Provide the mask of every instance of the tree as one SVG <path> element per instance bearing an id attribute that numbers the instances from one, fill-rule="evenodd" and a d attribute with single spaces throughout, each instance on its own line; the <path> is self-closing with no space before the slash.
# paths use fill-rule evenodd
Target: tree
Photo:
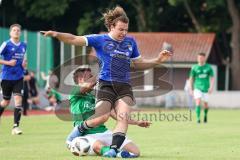
<path id="1" fill-rule="evenodd" d="M 70 0 L 60 0 L 56 1 L 46 0 L 24 0 L 18 1 L 20 0 L 15 0 L 16 5 L 20 7 L 22 10 L 26 12 L 28 17 L 32 17 L 39 18 L 45 20 L 52 20 L 55 18 L 64 14 L 69 5 Z"/>
<path id="2" fill-rule="evenodd" d="M 138 27 L 138 31 L 143 32 L 148 30 L 150 28 L 147 26 L 146 13 L 146 5 L 145 7 L 143 3 L 145 2 L 142 0 L 133 0 L 131 1 L 130 1 L 132 6 L 135 8 L 138 14 L 137 19 Z"/>
<path id="3" fill-rule="evenodd" d="M 137 31 L 142 32 L 149 32 L 158 31 L 163 28 L 165 28 L 165 26 L 163 27 L 164 24 L 168 24 L 169 22 L 169 17 L 171 17 L 171 14 L 168 18 L 167 14 L 169 9 L 169 5 L 167 1 L 163 0 L 162 1 L 156 0 L 152 0 L 148 1 L 144 0 L 130 0 L 132 1 L 127 1 L 133 10 L 128 10 L 129 13 L 128 14 L 132 22 L 133 18 L 137 25 L 136 26 Z M 170 12 L 172 11 L 174 10 L 170 10 Z M 166 27 L 167 28 L 170 26 Z"/>
<path id="4" fill-rule="evenodd" d="M 227 4 L 229 13 L 232 21 L 231 34 L 231 46 L 232 52 L 231 63 L 232 83 L 232 88 L 238 90 L 240 90 L 240 82 L 239 78 L 240 70 L 240 34 L 240 14 L 236 4 L 234 0 L 227 0 Z"/>
<path id="5" fill-rule="evenodd" d="M 230 63 L 232 76 L 231 77 L 231 89 L 238 90 L 240 89 L 240 83 L 239 79 L 240 69 L 240 33 L 240 13 L 238 9 L 239 7 L 239 2 L 232 0 L 217 0 L 213 1 L 211 0 L 207 0 L 199 2 L 200 1 L 178 0 L 169 0 L 169 3 L 175 6 L 182 5 L 185 9 L 191 19 L 192 23 L 194 27 L 196 32 L 215 32 L 217 35 L 223 32 L 227 33 L 230 27 L 231 40 L 230 45 L 232 51 L 231 56 L 231 61 Z M 230 25 L 232 20 L 232 26 Z M 230 56 L 225 56 L 226 58 Z M 222 40 L 217 40 L 220 41 Z"/>
<path id="6" fill-rule="evenodd" d="M 203 31 L 202 26 L 201 26 L 190 5 L 188 0 L 169 0 L 169 3 L 174 6 L 180 5 L 182 4 L 186 10 L 188 14 L 191 19 L 192 24 L 194 25 L 195 29 L 197 32 L 201 32 Z"/>

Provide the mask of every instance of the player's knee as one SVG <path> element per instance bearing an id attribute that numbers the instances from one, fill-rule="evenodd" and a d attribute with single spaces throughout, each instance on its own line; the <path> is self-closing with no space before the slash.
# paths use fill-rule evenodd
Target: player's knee
<path id="1" fill-rule="evenodd" d="M 123 123 L 127 123 L 130 117 L 128 116 L 131 114 L 127 113 L 118 113 L 117 116 L 117 121 Z"/>
<path id="2" fill-rule="evenodd" d="M 132 142 L 129 143 L 124 146 L 124 149 L 128 151 L 129 152 L 130 152 L 139 157 L 140 155 L 140 151 L 137 145 L 136 145 Z"/>
<path id="3" fill-rule="evenodd" d="M 22 104 L 22 96 L 16 95 L 15 97 L 14 95 L 15 106 L 21 106 Z"/>
<path id="4" fill-rule="evenodd" d="M 201 100 L 199 99 L 200 100 L 196 100 L 195 104 L 196 102 L 196 105 L 200 105 L 201 104 Z"/>
<path id="5" fill-rule="evenodd" d="M 204 108 L 208 108 L 208 103 L 206 102 L 204 102 Z"/>
<path id="6" fill-rule="evenodd" d="M 10 101 L 8 100 L 2 100 L 1 103 L 2 108 L 3 107 L 7 107 L 10 103 Z"/>
<path id="7" fill-rule="evenodd" d="M 136 149 L 131 152 L 138 157 L 140 156 L 140 152 L 139 148 L 134 148 Z"/>
<path id="8" fill-rule="evenodd" d="M 100 155 L 101 151 L 101 149 L 103 146 L 101 142 L 100 141 L 96 141 L 93 145 L 92 147 L 94 152 L 95 152 L 95 153 Z"/>

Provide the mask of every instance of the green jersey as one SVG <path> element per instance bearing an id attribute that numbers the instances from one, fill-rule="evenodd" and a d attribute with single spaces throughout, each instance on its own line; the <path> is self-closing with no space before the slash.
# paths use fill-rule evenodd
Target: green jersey
<path id="1" fill-rule="evenodd" d="M 214 74 L 212 69 L 210 65 L 208 64 L 204 64 L 206 65 L 201 66 L 197 64 L 195 65 L 191 68 L 190 74 L 190 78 L 191 76 L 194 80 L 194 89 L 197 89 L 201 91 L 206 93 L 206 91 L 207 93 L 210 86 L 210 77 L 213 77 Z"/>
<path id="2" fill-rule="evenodd" d="M 73 88 L 69 97 L 70 105 L 70 111 L 73 117 L 74 125 L 74 126 L 79 125 L 85 120 L 86 120 L 90 117 L 95 113 L 95 99 L 94 95 L 90 93 L 82 94 L 80 92 L 80 88 L 79 86 Z M 92 134 L 105 132 L 107 129 L 105 125 L 102 124 L 97 127 L 87 130 L 85 134 Z"/>

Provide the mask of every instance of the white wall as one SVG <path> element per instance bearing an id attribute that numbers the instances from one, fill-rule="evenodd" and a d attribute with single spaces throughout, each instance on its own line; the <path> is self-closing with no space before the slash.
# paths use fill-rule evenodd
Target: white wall
<path id="1" fill-rule="evenodd" d="M 187 97 L 185 92 L 181 90 L 182 91 L 176 90 L 178 91 L 174 90 L 176 91 L 172 91 L 167 94 L 156 97 L 140 98 L 136 98 L 137 104 L 137 105 L 141 105 L 148 106 L 146 105 L 160 106 L 164 106 L 168 108 L 173 107 L 193 107 L 193 103 L 192 106 L 187 103 Z M 213 108 L 239 108 L 240 110 L 240 91 L 216 91 L 209 95 L 209 106 Z"/>

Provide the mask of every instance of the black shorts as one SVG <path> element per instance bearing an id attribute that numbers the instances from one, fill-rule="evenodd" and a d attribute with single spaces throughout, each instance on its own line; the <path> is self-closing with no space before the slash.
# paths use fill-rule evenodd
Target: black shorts
<path id="1" fill-rule="evenodd" d="M 97 87 L 96 98 L 97 96 L 97 102 L 102 101 L 109 101 L 112 105 L 113 107 L 117 100 L 127 96 L 131 98 L 132 98 L 133 102 L 135 102 L 135 100 L 133 94 L 131 85 L 127 83 L 115 82 L 111 82 L 100 80 L 99 81 Z"/>
<path id="2" fill-rule="evenodd" d="M 30 96 L 33 97 L 37 97 L 38 95 L 38 94 L 37 90 L 33 89 L 30 89 Z"/>
<path id="3" fill-rule="evenodd" d="M 1 85 L 3 97 L 3 99 L 8 100 L 12 99 L 11 98 L 12 92 L 15 96 L 16 95 L 22 96 L 23 92 L 23 78 L 22 78 L 18 80 L 3 80 L 1 81 Z"/>

